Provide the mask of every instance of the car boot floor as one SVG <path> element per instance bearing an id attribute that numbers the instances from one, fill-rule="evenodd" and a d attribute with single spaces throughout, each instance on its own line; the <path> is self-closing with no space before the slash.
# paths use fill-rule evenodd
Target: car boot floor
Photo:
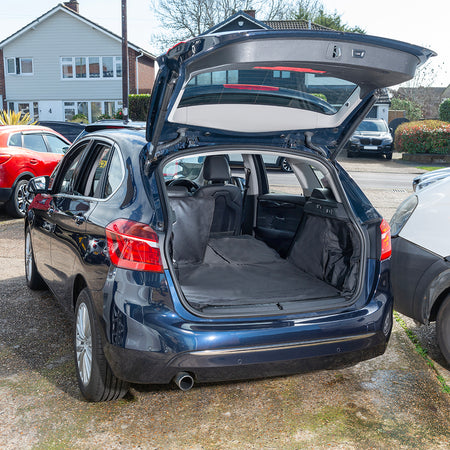
<path id="1" fill-rule="evenodd" d="M 335 288 L 301 270 L 287 260 L 280 257 L 276 251 L 270 248 L 264 243 L 250 236 L 234 236 L 210 239 L 205 255 L 203 263 L 198 265 L 182 264 L 178 266 L 178 277 L 184 296 L 193 307 L 200 309 L 211 306 L 237 306 L 299 301 L 315 299 L 334 298 L 340 296 L 340 292 Z"/>

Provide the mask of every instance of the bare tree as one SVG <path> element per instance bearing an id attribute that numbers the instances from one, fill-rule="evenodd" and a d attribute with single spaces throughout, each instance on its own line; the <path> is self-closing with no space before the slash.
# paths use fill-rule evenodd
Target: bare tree
<path id="1" fill-rule="evenodd" d="M 194 37 L 202 33 L 216 25 L 240 10 L 256 10 L 260 16 L 267 20 L 281 19 L 287 16 L 292 3 L 281 0 L 184 0 L 152 0 L 152 6 L 163 30 L 159 33 L 154 35 L 153 39 L 157 41 L 161 50 L 177 42 Z"/>

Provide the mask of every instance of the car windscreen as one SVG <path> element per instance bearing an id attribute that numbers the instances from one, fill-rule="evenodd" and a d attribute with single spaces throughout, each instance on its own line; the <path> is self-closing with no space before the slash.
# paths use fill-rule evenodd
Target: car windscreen
<path id="1" fill-rule="evenodd" d="M 351 82 L 331 76 L 325 70 L 317 70 L 305 67 L 263 66 L 255 66 L 251 68 L 246 67 L 227 70 L 218 70 L 200 73 L 191 78 L 184 90 L 179 107 L 220 104 L 244 104 L 278 106 L 311 111 L 327 115 L 333 115 L 343 106 L 357 86 Z"/>
<path id="2" fill-rule="evenodd" d="M 383 121 L 362 121 L 360 125 L 358 126 L 357 131 L 358 132 L 387 132 L 388 130 L 386 123 Z"/>

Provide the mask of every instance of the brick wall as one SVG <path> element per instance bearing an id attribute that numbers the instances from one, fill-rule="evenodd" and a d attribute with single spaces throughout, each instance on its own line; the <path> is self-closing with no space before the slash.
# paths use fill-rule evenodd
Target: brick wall
<path id="1" fill-rule="evenodd" d="M 130 48 L 128 51 L 129 65 L 129 90 L 130 94 L 135 94 L 139 92 L 141 94 L 151 93 L 153 87 L 155 74 L 154 71 L 154 61 L 145 55 L 138 58 L 136 65 L 136 58 L 141 54 Z M 137 86 L 137 82 L 139 82 L 139 86 Z"/>

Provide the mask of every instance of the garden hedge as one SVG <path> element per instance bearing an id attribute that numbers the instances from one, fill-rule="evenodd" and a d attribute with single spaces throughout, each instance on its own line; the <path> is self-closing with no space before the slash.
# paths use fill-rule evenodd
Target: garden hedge
<path id="1" fill-rule="evenodd" d="M 395 149 L 400 152 L 414 154 L 435 154 L 450 155 L 450 123 L 436 120 L 427 120 L 423 121 L 410 122 L 402 124 L 396 129 L 395 136 Z"/>
<path id="2" fill-rule="evenodd" d="M 147 115 L 150 102 L 151 94 L 133 94 L 129 96 L 129 118 L 134 121 L 147 121 Z"/>
<path id="3" fill-rule="evenodd" d="M 443 121 L 450 122 L 450 99 L 446 99 L 440 104 L 439 111 L 439 119 Z"/>

